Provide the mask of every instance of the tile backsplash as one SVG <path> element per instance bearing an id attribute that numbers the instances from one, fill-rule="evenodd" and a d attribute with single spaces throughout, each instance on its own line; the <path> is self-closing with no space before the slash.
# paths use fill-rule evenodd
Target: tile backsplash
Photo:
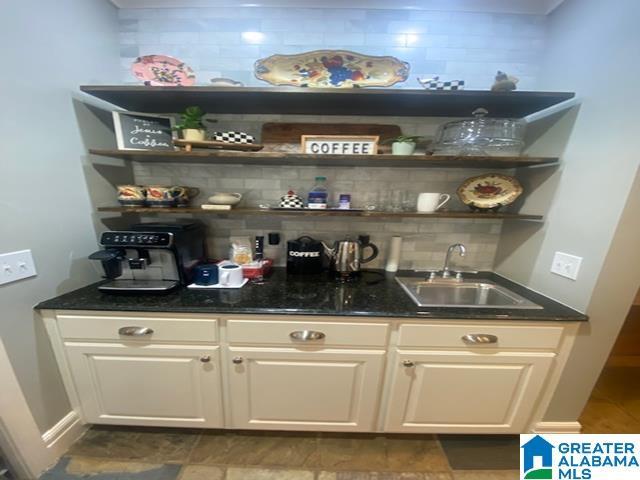
<path id="1" fill-rule="evenodd" d="M 340 193 L 351 193 L 353 207 L 369 205 L 386 206 L 403 202 L 415 208 L 418 192 L 435 192 L 451 194 L 451 200 L 447 207 L 456 210 L 465 209 L 454 192 L 466 178 L 485 172 L 471 169 L 430 169 L 371 167 L 338 167 L 227 165 L 134 163 L 135 182 L 139 184 L 169 184 L 196 187 L 201 191 L 194 204 L 206 203 L 207 197 L 218 191 L 239 192 L 244 196 L 241 206 L 256 207 L 262 204 L 276 205 L 279 199 L 290 188 L 304 197 L 313 185 L 315 176 L 327 176 L 330 192 L 330 197 L 335 203 Z M 230 236 L 253 236 L 278 231 L 284 241 L 306 234 L 330 243 L 347 235 L 370 234 L 372 241 L 380 248 L 381 254 L 369 267 L 384 267 L 389 241 L 394 234 L 404 237 L 401 267 L 418 269 L 441 268 L 448 245 L 462 241 L 467 247 L 467 257 L 456 257 L 453 264 L 468 269 L 492 269 L 502 224 L 501 220 L 435 219 L 370 220 L 348 217 L 322 218 L 318 217 L 246 216 L 216 217 L 218 216 L 196 216 L 209 224 L 210 254 L 217 257 L 225 257 L 228 253 Z M 404 118 L 279 116 L 275 115 L 217 115 L 215 129 L 241 129 L 259 136 L 262 123 L 276 121 L 296 122 L 369 123 L 399 124 L 404 134 L 421 135 L 432 138 L 438 125 L 447 119 Z"/>
<path id="2" fill-rule="evenodd" d="M 249 85 L 268 85 L 254 78 L 253 67 L 255 60 L 274 54 L 290 54 L 319 49 L 346 49 L 372 55 L 392 55 L 411 64 L 410 78 L 399 88 L 420 88 L 415 77 L 439 75 L 443 80 L 465 79 L 468 89 L 489 89 L 498 69 L 520 77 L 520 90 L 535 90 L 540 56 L 544 48 L 546 24 L 546 16 L 510 14 L 381 9 L 363 9 L 293 8 L 238 6 L 237 8 L 123 9 L 119 11 L 122 80 L 127 83 L 136 83 L 128 68 L 138 55 L 163 54 L 176 56 L 195 69 L 198 84 L 207 84 L 212 77 L 229 77 Z"/>

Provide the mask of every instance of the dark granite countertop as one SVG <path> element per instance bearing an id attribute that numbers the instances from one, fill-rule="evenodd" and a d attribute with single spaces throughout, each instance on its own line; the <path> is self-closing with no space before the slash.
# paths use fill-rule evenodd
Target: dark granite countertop
<path id="1" fill-rule="evenodd" d="M 248 284 L 239 290 L 191 290 L 183 288 L 164 294 L 109 294 L 100 292 L 96 283 L 45 301 L 37 305 L 36 309 L 115 311 L 199 313 L 305 315 L 431 318 L 454 319 L 491 319 L 565 321 L 584 321 L 588 319 L 585 315 L 525 288 L 493 273 L 479 273 L 477 277 L 491 280 L 506 287 L 543 307 L 542 309 L 436 308 L 419 308 L 409 297 L 395 280 L 393 274 L 386 274 L 382 271 L 366 271 L 358 280 L 348 283 L 340 283 L 326 275 L 287 275 L 284 268 L 276 268 L 271 276 L 262 284 Z M 425 275 L 400 271 L 401 275 Z"/>

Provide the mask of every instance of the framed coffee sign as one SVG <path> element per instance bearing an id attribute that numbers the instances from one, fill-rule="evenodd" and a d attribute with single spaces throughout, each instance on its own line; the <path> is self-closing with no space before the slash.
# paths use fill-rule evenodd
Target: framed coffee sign
<path id="1" fill-rule="evenodd" d="M 172 141 L 177 138 L 175 130 L 173 130 L 175 123 L 173 118 L 169 116 L 163 116 L 132 112 L 119 112 L 113 111 L 113 116 L 118 150 L 177 150 Z"/>
<path id="2" fill-rule="evenodd" d="M 372 155 L 378 153 L 378 148 L 379 136 L 354 136 L 332 135 L 301 135 L 302 153 L 324 155 L 322 154 L 345 155 Z"/>

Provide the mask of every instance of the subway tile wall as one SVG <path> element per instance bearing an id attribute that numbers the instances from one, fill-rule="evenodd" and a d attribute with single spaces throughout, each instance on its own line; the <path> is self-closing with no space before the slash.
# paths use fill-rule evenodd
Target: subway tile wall
<path id="1" fill-rule="evenodd" d="M 373 55 L 392 55 L 411 64 L 411 77 L 397 88 L 418 88 L 416 77 L 439 75 L 444 80 L 465 79 L 468 89 L 489 89 L 497 70 L 503 70 L 520 78 L 519 89 L 535 90 L 540 57 L 545 41 L 545 15 L 530 15 L 404 10 L 298 8 L 270 8 L 245 6 L 234 8 L 125 9 L 119 10 L 122 78 L 125 83 L 136 83 L 128 68 L 138 55 L 165 54 L 180 58 L 195 69 L 198 84 L 207 84 L 212 77 L 229 77 L 252 86 L 267 85 L 253 76 L 253 65 L 256 60 L 276 53 L 289 54 L 324 48 L 342 48 Z"/>
<path id="2" fill-rule="evenodd" d="M 166 164 L 135 163 L 134 168 L 135 181 L 139 184 L 183 185 L 199 188 L 201 192 L 193 203 L 201 204 L 216 191 L 239 192 L 244 195 L 242 207 L 256 207 L 262 204 L 276 205 L 280 197 L 290 188 L 304 197 L 313 185 L 315 176 L 327 176 L 331 198 L 335 202 L 339 193 L 351 193 L 353 207 L 369 205 L 386 207 L 404 202 L 414 208 L 419 192 L 437 192 L 450 194 L 452 198 L 447 207 L 456 210 L 464 210 L 455 193 L 458 186 L 467 178 L 486 171 L 469 169 L 422 169 L 371 167 L 340 167 L 322 168 L 303 166 L 294 167 L 288 166 Z M 441 268 L 448 245 L 462 241 L 467 247 L 467 257 L 454 259 L 454 265 L 467 270 L 492 270 L 502 224 L 502 220 L 428 219 L 405 219 L 392 221 L 337 217 L 330 218 L 246 216 L 234 217 L 193 216 L 204 220 L 209 226 L 210 254 L 220 259 L 228 256 L 229 236 L 246 236 L 265 235 L 270 232 L 279 232 L 285 241 L 305 234 L 329 242 L 351 235 L 368 234 L 381 251 L 380 257 L 367 266 L 375 268 L 384 267 L 390 238 L 395 235 L 403 236 L 401 268 L 422 269 Z M 265 115 L 217 115 L 216 129 L 239 129 L 255 134 L 259 139 L 261 125 L 265 122 L 286 121 L 291 122 L 386 123 L 399 125 L 405 134 L 433 137 L 438 125 L 447 119 L 400 117 L 369 118 L 365 117 L 325 117 Z M 283 265 L 284 253 L 279 264 Z"/>

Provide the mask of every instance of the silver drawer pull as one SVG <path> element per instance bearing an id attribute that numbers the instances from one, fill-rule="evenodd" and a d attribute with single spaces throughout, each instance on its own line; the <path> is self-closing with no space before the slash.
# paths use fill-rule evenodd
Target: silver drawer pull
<path id="1" fill-rule="evenodd" d="M 200 361 L 203 363 L 209 363 L 211 360 L 211 356 L 209 355 L 204 355 L 200 357 Z"/>
<path id="2" fill-rule="evenodd" d="M 290 333 L 290 337 L 294 340 L 305 341 L 311 341 L 324 339 L 326 335 L 322 332 L 309 330 L 303 330 L 301 331 L 295 331 Z"/>
<path id="3" fill-rule="evenodd" d="M 234 357 L 232 360 L 233 363 L 237 365 L 242 364 L 244 360 L 243 357 Z"/>
<path id="4" fill-rule="evenodd" d="M 461 337 L 463 342 L 470 345 L 483 344 L 494 344 L 498 342 L 498 337 L 494 335 L 488 334 L 467 334 Z"/>
<path id="5" fill-rule="evenodd" d="M 154 330 L 148 327 L 129 326 L 127 327 L 121 327 L 118 331 L 119 334 L 125 336 L 145 336 L 153 334 Z"/>
<path id="6" fill-rule="evenodd" d="M 410 368 L 415 366 L 415 363 L 413 361 L 409 360 L 404 360 L 402 363 L 403 366 L 408 367 Z"/>

